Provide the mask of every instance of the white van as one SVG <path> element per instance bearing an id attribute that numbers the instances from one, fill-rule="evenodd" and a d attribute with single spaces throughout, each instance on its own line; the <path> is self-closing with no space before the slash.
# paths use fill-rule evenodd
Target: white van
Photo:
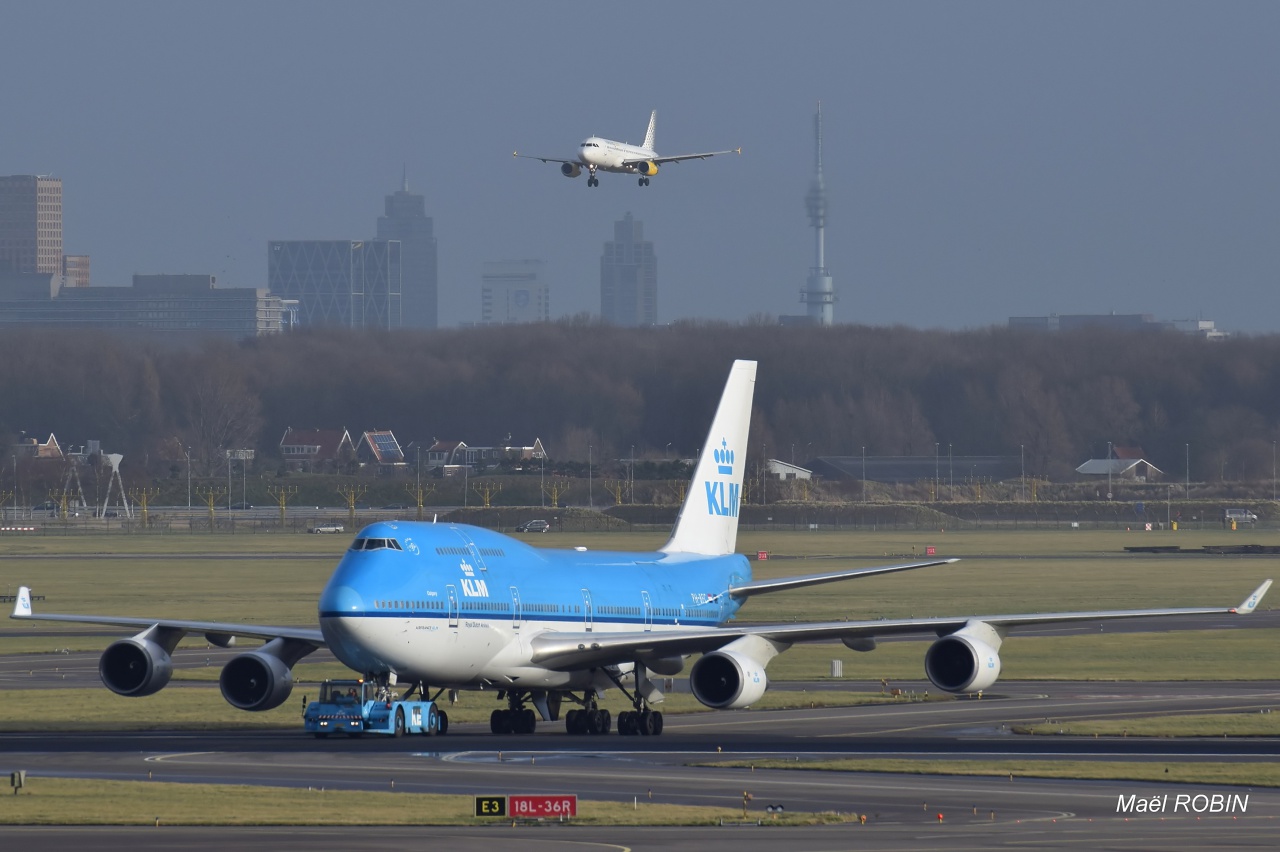
<path id="1" fill-rule="evenodd" d="M 1229 526 L 1234 522 L 1238 525 L 1247 523 L 1252 525 L 1258 521 L 1258 516 L 1250 510 L 1238 508 L 1228 508 L 1223 510 L 1223 521 L 1224 525 Z"/>

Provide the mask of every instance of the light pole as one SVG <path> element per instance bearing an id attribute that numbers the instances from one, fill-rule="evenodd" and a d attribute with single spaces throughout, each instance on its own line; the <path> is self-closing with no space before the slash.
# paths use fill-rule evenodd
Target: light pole
<path id="1" fill-rule="evenodd" d="M 937 501 L 938 495 L 940 474 L 939 461 L 939 443 L 935 441 L 935 470 L 934 493 L 934 500 Z"/>
<path id="2" fill-rule="evenodd" d="M 1185 497 L 1189 499 L 1189 442 L 1184 445 L 1185 449 L 1185 469 L 1186 473 L 1185 492 Z"/>
<path id="3" fill-rule="evenodd" d="M 1020 443 L 1020 466 L 1021 470 L 1020 479 L 1020 500 L 1025 503 L 1025 445 Z"/>
<path id="4" fill-rule="evenodd" d="M 541 505 L 545 507 L 545 454 L 542 455 L 541 462 L 541 472 L 540 476 L 541 490 Z"/>
<path id="5" fill-rule="evenodd" d="M 186 458 L 188 493 L 188 509 L 190 514 L 192 507 L 192 484 L 191 467 L 190 448 L 185 446 L 184 450 Z"/>
<path id="6" fill-rule="evenodd" d="M 862 502 L 866 504 L 866 460 L 865 445 L 861 446 L 862 469 L 861 484 L 862 498 Z"/>
<path id="7" fill-rule="evenodd" d="M 1108 483 L 1107 490 L 1107 499 L 1109 502 L 1112 498 L 1112 464 L 1111 460 L 1112 456 L 1112 442 L 1108 441 L 1107 464 Z"/>
<path id="8" fill-rule="evenodd" d="M 592 455 L 593 447 L 589 443 L 588 468 L 589 490 L 589 507 L 594 508 L 593 495 Z"/>
<path id="9" fill-rule="evenodd" d="M 952 444 L 949 441 L 948 448 L 949 472 L 949 501 L 954 501 L 954 475 L 953 452 Z"/>
<path id="10" fill-rule="evenodd" d="M 634 445 L 631 445 L 630 453 L 629 474 L 629 483 L 630 503 L 634 504 L 634 449 Z"/>
<path id="11" fill-rule="evenodd" d="M 664 460 L 669 461 L 670 459 L 670 455 L 669 451 L 672 444 L 672 442 L 668 442 L 664 450 Z"/>

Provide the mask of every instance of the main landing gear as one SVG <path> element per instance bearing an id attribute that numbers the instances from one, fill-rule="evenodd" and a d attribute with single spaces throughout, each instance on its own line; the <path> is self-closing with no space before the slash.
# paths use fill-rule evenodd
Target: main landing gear
<path id="1" fill-rule="evenodd" d="M 617 687 L 632 703 L 635 710 L 619 713 L 617 723 L 618 733 L 623 736 L 639 735 L 650 736 L 661 735 L 664 725 L 663 714 L 659 711 L 650 709 L 646 700 L 641 693 L 642 686 L 647 679 L 645 667 L 637 662 L 634 667 L 634 672 L 637 689 L 633 695 L 622 684 L 619 677 L 609 670 L 604 670 Z"/>
<path id="2" fill-rule="evenodd" d="M 584 700 L 584 709 L 568 711 L 565 718 L 567 733 L 571 735 L 584 735 L 607 734 L 611 731 L 613 721 L 611 712 L 606 709 L 599 709 L 594 695 L 589 693 Z"/>
<path id="3" fill-rule="evenodd" d="M 638 180 L 638 185 L 644 187 L 650 185 L 650 179 L 647 177 L 640 177 Z"/>
<path id="4" fill-rule="evenodd" d="M 505 697 L 508 703 L 508 709 L 496 709 L 491 713 L 490 725 L 492 734 L 533 734 L 536 728 L 537 716 L 534 710 L 524 706 L 524 702 L 530 697 L 528 693 L 514 690 L 505 692 Z"/>

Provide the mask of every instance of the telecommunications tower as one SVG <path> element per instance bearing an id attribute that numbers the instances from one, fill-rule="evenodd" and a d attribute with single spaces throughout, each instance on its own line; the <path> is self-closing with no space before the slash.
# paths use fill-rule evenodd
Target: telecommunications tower
<path id="1" fill-rule="evenodd" d="M 827 202 L 822 163 L 822 120 L 820 100 L 814 121 L 815 133 L 815 173 L 805 200 L 810 223 L 815 233 L 815 259 L 810 271 L 805 289 L 801 291 L 801 301 L 807 305 L 808 324 L 822 326 L 832 326 L 835 295 L 832 278 L 825 264 L 825 252 L 824 237 Z"/>

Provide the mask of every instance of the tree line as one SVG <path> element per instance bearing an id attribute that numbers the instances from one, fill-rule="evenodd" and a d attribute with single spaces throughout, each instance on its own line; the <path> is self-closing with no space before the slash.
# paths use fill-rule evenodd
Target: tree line
<path id="1" fill-rule="evenodd" d="M 545 324 L 434 331 L 367 332 L 308 330 L 238 343 L 207 340 L 176 347 L 90 332 L 33 330 L 6 333 L 0 341 L 0 437 L 58 437 L 65 445 L 97 438 L 105 450 L 124 453 L 126 468 L 158 477 L 189 452 L 197 472 L 211 474 L 224 466 L 226 448 L 255 448 L 259 471 L 280 465 L 278 444 L 286 428 L 349 428 L 356 440 L 365 429 L 392 429 L 403 444 L 452 438 L 474 445 L 529 444 L 538 437 L 556 462 L 607 466 L 634 458 L 649 461 L 697 457 L 732 359 L 759 360 L 750 453 L 798 463 L 823 455 L 934 455 L 936 445 L 957 455 L 1024 455 L 1028 475 L 1063 480 L 1085 459 L 1105 456 L 1107 444 L 1142 447 L 1144 456 L 1176 481 L 1255 481 L 1271 478 L 1280 416 L 1280 335 L 1210 341 L 1181 333 L 1090 330 L 1049 334 L 995 328 L 954 332 L 881 327 L 783 328 L 766 324 L 681 323 L 656 329 L 623 329 L 579 319 Z"/>

